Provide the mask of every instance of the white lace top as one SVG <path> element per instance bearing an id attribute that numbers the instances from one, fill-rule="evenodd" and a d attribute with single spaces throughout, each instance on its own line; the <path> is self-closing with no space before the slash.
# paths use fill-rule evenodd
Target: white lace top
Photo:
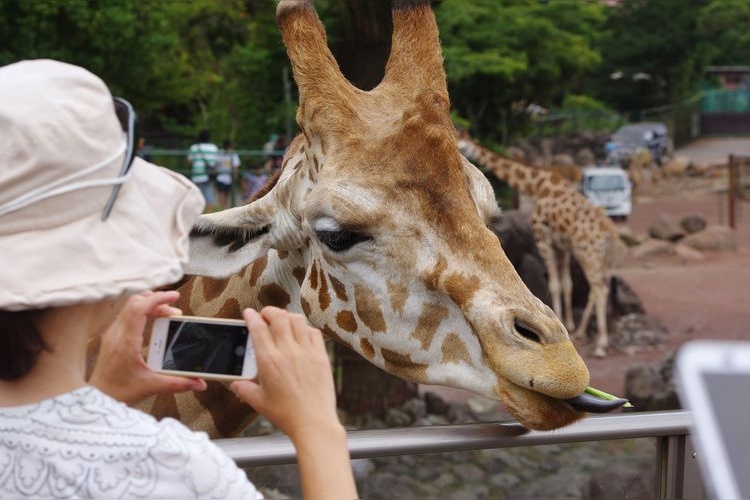
<path id="1" fill-rule="evenodd" d="M 0 498 L 180 498 L 212 498 L 235 499 L 262 498 L 241 469 L 209 440 L 205 433 L 193 432 L 174 419 L 158 421 L 151 416 L 128 407 L 92 387 L 85 387 L 36 404 L 0 409 Z"/>

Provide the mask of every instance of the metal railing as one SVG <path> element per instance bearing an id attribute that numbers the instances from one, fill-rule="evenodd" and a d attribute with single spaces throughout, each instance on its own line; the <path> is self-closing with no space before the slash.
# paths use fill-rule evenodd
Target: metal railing
<path id="1" fill-rule="evenodd" d="M 688 411 L 665 411 L 661 412 L 623 414 L 608 416 L 594 416 L 562 429 L 547 432 L 529 431 L 516 422 L 483 423 L 405 428 L 348 431 L 348 444 L 352 459 L 402 455 L 410 455 L 486 449 L 653 437 L 657 438 L 656 487 L 655 498 L 705 498 L 695 454 L 689 436 L 692 419 Z M 290 440 L 282 434 L 258 437 L 215 440 L 215 443 L 241 467 L 296 463 L 295 450 Z"/>

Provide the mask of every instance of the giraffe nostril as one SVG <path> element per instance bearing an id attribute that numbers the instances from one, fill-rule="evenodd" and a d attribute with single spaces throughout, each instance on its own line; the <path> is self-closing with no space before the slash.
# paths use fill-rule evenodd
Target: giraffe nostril
<path id="1" fill-rule="evenodd" d="M 536 343 L 542 343 L 540 337 L 537 333 L 523 325 L 523 324 L 516 320 L 514 322 L 514 326 L 517 333 L 522 337 Z"/>

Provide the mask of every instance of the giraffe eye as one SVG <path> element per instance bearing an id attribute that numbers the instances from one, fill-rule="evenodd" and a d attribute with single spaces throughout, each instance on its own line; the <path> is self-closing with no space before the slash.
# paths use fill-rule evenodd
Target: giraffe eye
<path id="1" fill-rule="evenodd" d="M 370 237 L 363 234 L 354 232 L 344 229 L 338 230 L 317 230 L 316 234 L 319 240 L 331 250 L 335 252 L 341 252 L 346 250 L 358 243 L 371 239 Z"/>

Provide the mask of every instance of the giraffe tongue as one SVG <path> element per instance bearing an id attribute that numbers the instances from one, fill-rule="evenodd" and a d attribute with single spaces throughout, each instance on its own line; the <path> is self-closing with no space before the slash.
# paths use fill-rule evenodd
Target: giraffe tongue
<path id="1" fill-rule="evenodd" d="M 611 400 L 606 400 L 587 393 L 584 393 L 571 399 L 565 399 L 565 401 L 575 409 L 581 411 L 593 413 L 605 413 L 616 409 L 626 404 L 628 400 L 619 398 Z"/>

